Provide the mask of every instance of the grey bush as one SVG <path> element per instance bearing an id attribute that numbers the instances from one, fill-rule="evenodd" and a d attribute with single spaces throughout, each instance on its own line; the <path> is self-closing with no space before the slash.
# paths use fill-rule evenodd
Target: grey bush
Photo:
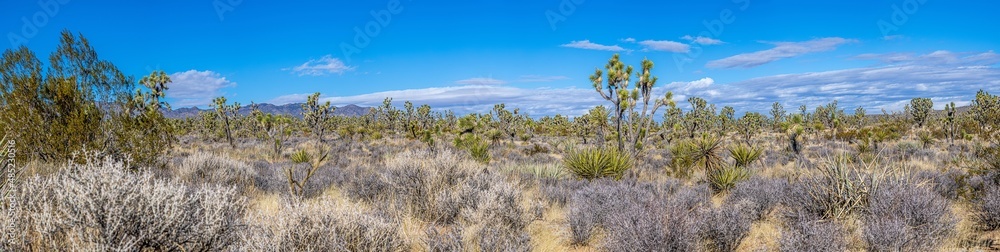
<path id="1" fill-rule="evenodd" d="M 747 205 L 754 214 L 752 220 L 756 221 L 761 219 L 774 208 L 782 203 L 786 199 L 789 185 L 787 181 L 783 179 L 769 178 L 762 178 L 756 176 L 737 184 L 730 192 L 725 201 L 725 204 L 737 204 L 742 201 L 748 201 Z"/>
<path id="2" fill-rule="evenodd" d="M 154 179 L 152 173 L 144 169 L 134 172 L 128 171 L 127 164 L 107 158 L 100 158 L 95 155 L 84 158 L 80 163 L 72 162 L 56 174 L 44 178 L 36 177 L 25 181 L 15 190 L 17 201 L 16 230 L 3 230 L 22 239 L 0 241 L 0 250 L 11 251 L 100 250 L 126 251 L 159 250 L 215 251 L 227 249 L 237 241 L 236 232 L 240 232 L 248 202 L 232 188 L 216 186 L 189 187 L 178 182 Z"/>
<path id="3" fill-rule="evenodd" d="M 950 212 L 948 201 L 936 193 L 928 189 L 903 180 L 888 182 L 872 193 L 863 229 L 863 238 L 867 241 L 870 250 L 879 251 L 924 251 L 936 249 L 945 237 L 951 233 L 957 221 Z"/>
<path id="4" fill-rule="evenodd" d="M 1000 186 L 993 184 L 987 184 L 979 196 L 973 202 L 976 219 L 980 230 L 990 231 L 1000 229 Z"/>
<path id="5" fill-rule="evenodd" d="M 718 208 L 712 210 L 711 213 L 705 216 L 706 220 L 705 237 L 712 242 L 710 244 L 715 251 L 735 251 L 737 247 L 748 234 L 754 219 L 759 216 L 756 203 L 746 200 L 723 205 Z"/>
<path id="6" fill-rule="evenodd" d="M 241 235 L 241 247 L 237 248 L 238 251 L 404 251 L 408 249 L 402 238 L 399 229 L 400 223 L 389 217 L 373 212 L 360 210 L 355 206 L 345 206 L 326 200 L 312 203 L 283 201 L 282 209 L 275 213 L 259 212 L 251 214 L 249 229 Z"/>
<path id="7" fill-rule="evenodd" d="M 427 237 L 424 241 L 430 251 L 437 252 L 463 251 L 464 246 L 462 242 L 462 228 L 455 226 L 457 227 L 443 228 L 429 227 L 426 232 Z"/>
<path id="8" fill-rule="evenodd" d="M 572 241 L 577 244 L 585 244 L 590 238 L 595 228 L 603 228 L 607 234 L 603 247 L 611 251 L 688 251 L 700 249 L 705 207 L 711 194 L 707 186 L 685 187 L 679 188 L 670 183 L 660 185 L 630 181 L 595 180 L 591 184 L 576 192 L 569 206 L 567 217 L 570 227 Z"/>
<path id="9" fill-rule="evenodd" d="M 814 219 L 812 215 L 808 213 L 800 212 L 795 214 L 805 214 L 805 216 L 791 218 L 790 217 L 779 241 L 779 250 L 785 252 L 838 252 L 846 250 L 846 243 L 843 228 L 836 222 L 825 220 Z"/>
<path id="10" fill-rule="evenodd" d="M 234 185 L 240 188 L 251 188 L 257 186 L 258 176 L 257 170 L 243 162 L 237 161 L 219 154 L 202 152 L 198 152 L 185 158 L 176 168 L 177 177 L 187 182 L 198 184 L 206 183 L 224 185 Z"/>

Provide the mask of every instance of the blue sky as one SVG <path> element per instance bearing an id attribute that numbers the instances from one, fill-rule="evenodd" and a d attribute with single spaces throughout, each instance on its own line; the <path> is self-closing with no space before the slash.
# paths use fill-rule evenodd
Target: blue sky
<path id="1" fill-rule="evenodd" d="M 885 0 L 865 1 L 797 1 L 737 0 L 711 1 L 626 1 L 572 0 L 510 1 L 489 0 L 437 2 L 416 0 L 336 1 L 297 1 L 290 3 L 248 0 L 162 1 L 99 1 L 45 0 L 0 2 L 0 30 L 5 36 L 0 51 L 23 44 L 44 56 L 54 49 L 63 28 L 85 35 L 101 56 L 133 76 L 141 77 L 154 70 L 166 70 L 174 79 L 167 94 L 173 107 L 206 106 L 212 98 L 223 95 L 235 102 L 299 103 L 314 91 L 335 104 L 378 105 L 388 95 L 400 104 L 405 100 L 460 112 L 484 112 L 500 101 L 535 116 L 559 114 L 577 115 L 602 102 L 587 77 L 617 52 L 627 64 L 638 65 L 644 57 L 656 62 L 653 74 L 660 78 L 657 95 L 673 90 L 682 106 L 686 97 L 699 96 L 719 106 L 732 105 L 739 111 L 766 111 L 775 100 L 784 103 L 788 111 L 804 104 L 812 108 L 836 99 L 849 111 L 861 105 L 873 113 L 881 109 L 898 110 L 912 97 L 931 97 L 939 108 L 947 101 L 967 105 L 978 89 L 1000 93 L 999 34 L 995 26 L 1000 23 L 1000 1 Z"/>

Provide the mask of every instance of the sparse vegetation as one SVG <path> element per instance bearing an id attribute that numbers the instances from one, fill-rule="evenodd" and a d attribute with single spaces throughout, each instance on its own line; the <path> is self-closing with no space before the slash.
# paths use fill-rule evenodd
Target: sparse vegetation
<path id="1" fill-rule="evenodd" d="M 14 183 L 3 182 L 3 208 L 12 218 L 0 218 L 0 250 L 9 251 L 488 251 L 889 251 L 988 250 L 1000 226 L 1000 167 L 997 129 L 1000 99 L 981 90 L 967 109 L 950 103 L 938 114 L 929 98 L 912 99 L 907 113 L 868 115 L 860 106 L 850 116 L 834 100 L 811 111 L 804 105 L 791 112 L 774 102 L 769 116 L 728 106 L 719 109 L 704 97 L 684 96 L 691 107 L 678 107 L 671 92 L 658 97 L 652 61 L 645 59 L 637 70 L 623 64 L 617 54 L 591 76 L 591 84 L 608 104 L 587 110 L 584 115 L 532 117 L 522 110 L 497 103 L 490 111 L 461 115 L 407 102 L 398 110 L 389 98 L 362 116 L 341 116 L 316 93 L 308 97 L 300 114 L 263 113 L 256 103 L 245 109 L 221 96 L 214 101 L 214 111 L 183 119 L 164 118 L 165 94 L 171 80 L 163 71 L 155 71 L 137 82 L 98 57 L 85 38 L 65 32 L 47 67 L 25 47 L 5 51 L 0 67 L 0 122 L 17 142 L 17 160 L 4 160 L 3 164 L 19 163 Z M 654 120 L 660 106 L 667 111 Z"/>

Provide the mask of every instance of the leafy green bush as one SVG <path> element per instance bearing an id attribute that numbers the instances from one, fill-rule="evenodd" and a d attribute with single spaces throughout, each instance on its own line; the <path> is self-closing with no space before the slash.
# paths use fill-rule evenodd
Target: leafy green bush
<path id="1" fill-rule="evenodd" d="M 601 149 L 586 149 L 572 152 L 564 159 L 564 163 L 570 172 L 581 178 L 591 180 L 597 178 L 608 177 L 619 179 L 625 174 L 623 173 L 633 167 L 633 162 L 626 154 L 610 148 L 603 148 Z"/>

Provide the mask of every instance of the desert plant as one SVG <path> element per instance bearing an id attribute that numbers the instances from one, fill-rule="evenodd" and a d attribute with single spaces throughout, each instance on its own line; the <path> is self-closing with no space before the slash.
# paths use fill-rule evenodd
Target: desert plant
<path id="1" fill-rule="evenodd" d="M 812 202 L 817 204 L 824 217 L 840 219 L 852 214 L 858 213 L 867 208 L 871 198 L 871 194 L 878 190 L 880 186 L 888 180 L 889 176 L 900 172 L 889 167 L 880 165 L 876 162 L 856 163 L 845 157 L 828 157 L 819 167 L 817 176 L 804 178 L 802 182 L 805 186 L 806 193 L 812 198 Z"/>
<path id="2" fill-rule="evenodd" d="M 987 182 L 988 183 L 977 198 L 973 202 L 976 220 L 978 224 L 978 228 L 982 230 L 989 231 L 1000 229 L 1000 185 Z"/>
<path id="3" fill-rule="evenodd" d="M 927 121 L 928 116 L 929 117 L 932 110 L 933 104 L 932 100 L 928 98 L 913 98 L 910 102 L 910 112 L 913 119 L 917 126 L 918 127 L 922 128 Z"/>
<path id="4" fill-rule="evenodd" d="M 868 242 L 869 250 L 876 251 L 926 251 L 935 250 L 951 232 L 957 221 L 951 214 L 949 202 L 944 198 L 929 189 L 913 184 L 905 180 L 895 180 L 876 188 L 872 193 L 863 227 L 864 239 Z"/>
<path id="5" fill-rule="evenodd" d="M 844 237 L 844 228 L 838 223 L 834 221 L 824 220 L 816 220 L 806 216 L 802 216 L 793 218 L 783 231 L 779 243 L 779 250 L 785 252 L 802 252 L 821 251 L 838 252 L 847 250 L 847 243 Z"/>
<path id="6" fill-rule="evenodd" d="M 631 169 L 633 165 L 633 161 L 625 154 L 614 149 L 606 148 L 593 148 L 575 151 L 567 155 L 563 162 L 570 172 L 581 178 L 589 180 L 605 177 L 617 179 L 621 179 L 627 170 Z"/>
<path id="7" fill-rule="evenodd" d="M 280 156 L 282 151 L 283 145 L 292 132 L 291 126 L 292 122 L 292 119 L 286 116 L 276 115 L 269 113 L 252 113 L 256 114 L 255 119 L 261 131 L 263 140 L 269 141 L 270 142 L 273 155 Z M 259 112 L 255 107 L 254 112 Z"/>
<path id="8" fill-rule="evenodd" d="M 305 187 L 316 172 L 324 164 L 328 157 L 328 153 L 324 151 L 319 155 L 317 156 L 310 153 L 305 150 L 299 150 L 291 155 L 291 160 L 294 165 L 287 168 L 286 167 L 285 173 L 289 188 L 289 192 L 293 195 L 300 197 L 304 196 L 306 187 Z M 305 174 L 301 175 L 296 175 L 294 164 L 295 165 L 303 164 L 304 163 L 307 165 Z"/>
<path id="9" fill-rule="evenodd" d="M 746 145 L 739 144 L 729 148 L 729 152 L 734 160 L 734 166 L 739 167 L 748 167 L 750 164 L 759 160 L 763 152 L 763 149 Z"/>
<path id="10" fill-rule="evenodd" d="M 196 184 L 201 184 L 205 183 L 223 185 L 234 185 L 244 189 L 252 187 L 256 184 L 257 171 L 245 163 L 228 158 L 222 155 L 212 153 L 198 152 L 187 157 L 175 169 L 178 177 L 182 180 Z"/>
<path id="11" fill-rule="evenodd" d="M 744 167 L 732 166 L 725 166 L 727 167 L 713 169 L 706 172 L 706 178 L 714 190 L 721 192 L 726 191 L 735 186 L 739 182 L 745 180 L 751 176 L 751 171 Z"/>
<path id="12" fill-rule="evenodd" d="M 921 131 L 917 133 L 917 136 L 922 148 L 928 148 L 932 146 L 936 141 L 936 140 L 931 132 L 927 131 Z"/>
<path id="13" fill-rule="evenodd" d="M 758 113 L 754 112 L 747 112 L 744 116 L 740 118 L 737 122 L 738 127 L 736 128 L 738 132 L 743 138 L 744 143 L 749 145 L 754 137 L 761 131 L 765 124 L 764 120 L 764 116 Z"/>
<path id="14" fill-rule="evenodd" d="M 322 104 L 319 103 L 319 99 L 320 93 L 318 92 L 311 95 L 307 98 L 307 102 L 302 104 L 302 114 L 303 120 L 312 133 L 318 139 L 317 144 L 325 142 L 324 135 L 336 108 L 330 105 L 332 104 L 328 101 Z"/>
<path id="15" fill-rule="evenodd" d="M 740 201 L 733 204 L 723 205 L 716 209 L 712 209 L 710 213 L 706 215 L 706 221 L 705 236 L 711 241 L 710 246 L 715 251 L 736 251 L 737 246 L 742 242 L 749 232 L 753 220 L 756 216 L 755 209 L 752 202 L 746 201 Z"/>
<path id="16" fill-rule="evenodd" d="M 235 148 L 235 144 L 233 136 L 233 132 L 239 128 L 237 124 L 239 115 L 238 112 L 240 105 L 238 102 L 231 105 L 227 105 L 227 98 L 221 96 L 214 99 L 212 106 L 215 110 L 215 116 L 221 123 L 220 128 L 221 126 L 229 145 L 233 148 Z"/>
<path id="17" fill-rule="evenodd" d="M 787 181 L 783 179 L 765 178 L 754 176 L 745 181 L 737 184 L 729 190 L 729 194 L 725 200 L 725 204 L 735 204 L 742 201 L 748 201 L 749 211 L 756 214 L 753 219 L 754 221 L 762 219 L 768 212 L 780 205 L 788 196 L 787 192 L 789 185 Z"/>
<path id="18" fill-rule="evenodd" d="M 330 200 L 322 200 L 315 202 L 281 202 L 280 209 L 277 213 L 258 211 L 250 214 L 247 229 L 241 233 L 241 245 L 235 250 L 246 251 L 408 251 L 408 247 L 405 243 L 399 228 L 400 224 L 398 221 L 376 212 L 362 210 L 356 206 L 337 203 Z"/>
<path id="19" fill-rule="evenodd" d="M 682 148 L 688 151 L 684 155 L 683 159 L 690 160 L 694 165 L 701 166 L 706 171 L 712 171 L 721 168 L 724 164 L 721 154 L 719 153 L 723 148 L 722 140 L 717 137 L 708 134 L 704 134 L 699 138 L 695 138 L 690 141 L 679 143 L 688 145 L 688 147 Z"/>
<path id="20" fill-rule="evenodd" d="M 243 225 L 243 216 L 247 207 L 247 200 L 231 188 L 216 186 L 190 187 L 173 181 L 156 179 L 152 172 L 143 168 L 133 169 L 125 162 L 92 153 L 78 155 L 56 174 L 45 177 L 35 177 L 20 184 L 15 192 L 16 208 L 10 213 L 16 213 L 17 230 L 7 230 L 20 239 L 5 239 L 0 242 L 0 249 L 7 251 L 61 251 L 84 250 L 119 251 L 171 250 L 194 251 L 210 251 L 227 250 L 238 241 L 237 233 Z"/>
<path id="21" fill-rule="evenodd" d="M 651 112 L 649 108 L 653 89 L 659 77 L 652 76 L 651 71 L 654 65 L 651 60 L 644 59 L 641 64 L 641 69 L 635 74 L 638 79 L 634 88 L 628 87 L 633 73 L 633 66 L 626 66 L 620 60 L 619 54 L 614 54 L 605 66 L 606 74 L 599 69 L 589 78 L 595 90 L 600 94 L 603 99 L 613 103 L 612 118 L 615 124 L 615 136 L 617 140 L 617 148 L 619 152 L 630 153 L 636 156 L 649 135 L 653 118 L 659 107 L 672 104 L 672 93 L 668 92 L 663 98 L 653 101 Z M 637 106 L 640 102 L 642 106 L 641 111 L 637 111 Z"/>

